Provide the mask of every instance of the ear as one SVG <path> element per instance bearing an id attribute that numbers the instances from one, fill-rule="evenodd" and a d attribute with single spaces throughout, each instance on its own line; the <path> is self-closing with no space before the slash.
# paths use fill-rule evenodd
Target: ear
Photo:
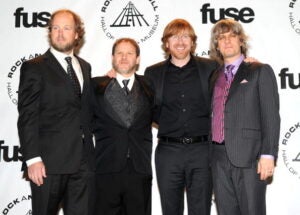
<path id="1" fill-rule="evenodd" d="M 240 40 L 240 45 L 242 46 L 244 42 L 244 39 L 240 37 L 239 42 Z"/>
<path id="2" fill-rule="evenodd" d="M 136 60 L 136 64 L 140 64 L 140 56 L 138 56 Z"/>
<path id="3" fill-rule="evenodd" d="M 166 42 L 166 48 L 169 48 L 169 44 L 170 43 Z"/>

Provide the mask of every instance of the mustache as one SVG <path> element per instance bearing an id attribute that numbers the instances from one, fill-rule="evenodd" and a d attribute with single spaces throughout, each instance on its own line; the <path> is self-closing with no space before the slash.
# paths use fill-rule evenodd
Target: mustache
<path id="1" fill-rule="evenodd" d="M 65 40 L 65 37 L 63 36 L 57 36 L 56 39 L 60 39 Z"/>

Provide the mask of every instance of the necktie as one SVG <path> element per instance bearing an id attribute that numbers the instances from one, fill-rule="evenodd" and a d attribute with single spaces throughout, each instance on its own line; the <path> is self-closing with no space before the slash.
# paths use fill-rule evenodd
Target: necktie
<path id="1" fill-rule="evenodd" d="M 235 66 L 231 64 L 227 66 L 226 65 L 225 73 L 225 77 L 227 81 L 227 82 L 231 82 L 234 76 L 232 70 L 233 72 L 233 70 Z"/>
<path id="2" fill-rule="evenodd" d="M 65 60 L 66 60 L 68 65 L 67 66 L 67 73 L 72 83 L 74 90 L 75 94 L 79 97 L 81 97 L 81 89 L 80 84 L 73 67 L 72 64 L 72 58 L 70 57 L 66 57 Z"/>
<path id="3" fill-rule="evenodd" d="M 128 85 L 129 81 L 129 79 L 126 79 L 122 80 L 123 85 L 124 85 L 123 89 L 124 89 L 126 95 L 130 94 L 129 93 Z"/>

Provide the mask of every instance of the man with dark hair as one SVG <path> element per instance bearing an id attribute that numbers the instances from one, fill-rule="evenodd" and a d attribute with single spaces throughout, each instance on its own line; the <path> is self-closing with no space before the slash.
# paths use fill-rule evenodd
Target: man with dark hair
<path id="1" fill-rule="evenodd" d="M 80 215 L 88 215 L 93 207 L 90 196 L 94 166 L 92 135 L 90 131 L 90 112 L 88 102 L 91 65 L 74 54 L 74 49 L 79 46 L 84 34 L 84 30 L 79 16 L 69 10 L 60 10 L 53 13 L 49 22 L 49 37 L 50 49 L 43 55 L 23 63 L 20 76 L 18 108 L 19 112 L 18 126 L 22 157 L 24 158 L 23 169 L 27 170 L 32 192 L 32 215 L 56 215 L 61 205 L 65 214 Z"/>
<path id="2" fill-rule="evenodd" d="M 194 56 L 197 37 L 192 27 L 186 20 L 180 19 L 175 19 L 166 26 L 163 33 L 162 42 L 162 46 L 167 60 L 146 68 L 145 73 L 145 77 L 149 79 L 155 92 L 155 104 L 154 121 L 159 125 L 158 132 L 159 141 L 156 150 L 155 159 L 157 179 L 161 200 L 163 215 L 182 215 L 184 208 L 184 190 L 187 194 L 188 215 L 209 215 L 211 207 L 212 189 L 211 172 L 209 160 L 209 147 L 208 136 L 210 132 L 210 111 L 209 78 L 211 74 L 217 67 L 216 62 L 208 59 Z"/>
<path id="3" fill-rule="evenodd" d="M 275 160 L 277 157 L 280 126 L 279 105 L 279 97 L 276 79 L 273 70 L 269 65 L 255 62 L 249 64 L 244 62 L 248 49 L 247 38 L 240 23 L 230 19 L 220 21 L 215 24 L 212 30 L 210 49 L 211 51 L 211 57 L 219 62 L 221 66 L 215 72 L 212 77 L 213 96 L 212 101 L 212 166 L 213 184 L 217 209 L 219 215 L 266 215 L 266 202 L 265 197 L 267 184 L 266 179 L 272 176 L 275 168 Z"/>
<path id="4" fill-rule="evenodd" d="M 106 76 L 93 78 L 93 91 L 94 131 L 96 142 L 96 188 L 97 193 L 96 204 L 96 214 L 111 215 L 123 214 L 134 215 L 151 215 L 151 195 L 152 173 L 151 165 L 152 143 L 152 135 L 151 128 L 152 118 L 153 94 L 143 76 L 135 75 L 140 59 L 140 49 L 136 41 L 130 38 L 120 38 L 114 44 L 112 50 L 112 61 L 113 67 L 116 72 L 116 77 L 112 79 Z"/>

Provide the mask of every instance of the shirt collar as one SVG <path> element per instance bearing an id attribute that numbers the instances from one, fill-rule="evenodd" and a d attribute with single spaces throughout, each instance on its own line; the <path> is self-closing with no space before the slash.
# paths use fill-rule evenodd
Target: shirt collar
<path id="1" fill-rule="evenodd" d="M 73 60 L 74 57 L 73 49 L 72 52 L 68 55 L 62 52 L 58 51 L 52 47 L 51 46 L 50 50 L 53 55 L 59 60 L 61 61 L 61 60 L 65 61 L 65 57 L 69 56 L 72 57 Z"/>
<path id="2" fill-rule="evenodd" d="M 245 58 L 246 57 L 242 54 L 238 59 L 231 63 L 225 64 L 224 67 L 225 68 L 229 65 L 233 65 L 235 66 L 233 70 L 232 71 L 233 75 L 235 75 L 240 65 L 243 61 Z"/>
<path id="3" fill-rule="evenodd" d="M 123 80 L 127 79 L 127 80 L 129 79 L 128 85 L 127 86 L 129 90 L 131 90 L 135 79 L 135 75 L 133 74 L 129 77 L 125 77 L 118 73 L 116 73 L 116 79 L 121 87 L 122 87 L 124 86 L 122 82 Z"/>

